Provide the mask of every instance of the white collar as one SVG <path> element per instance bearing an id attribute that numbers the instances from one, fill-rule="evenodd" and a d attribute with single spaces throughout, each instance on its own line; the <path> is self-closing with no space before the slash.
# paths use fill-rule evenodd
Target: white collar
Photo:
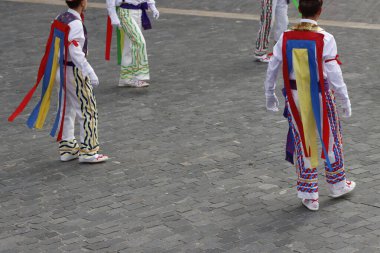
<path id="1" fill-rule="evenodd" d="M 81 15 L 76 11 L 70 8 L 69 7 L 68 12 L 69 12 L 76 16 L 78 19 L 82 21 Z"/>
<path id="2" fill-rule="evenodd" d="M 309 19 L 301 19 L 300 22 L 303 23 L 311 23 L 315 25 L 318 25 L 317 21 Z"/>

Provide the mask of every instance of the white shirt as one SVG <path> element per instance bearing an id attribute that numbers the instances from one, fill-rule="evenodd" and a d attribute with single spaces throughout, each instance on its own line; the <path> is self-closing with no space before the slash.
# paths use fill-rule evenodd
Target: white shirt
<path id="1" fill-rule="evenodd" d="M 132 4 L 134 5 L 138 5 L 147 2 L 149 4 L 155 4 L 155 0 L 124 0 L 124 3 Z M 106 0 L 107 9 L 108 8 L 114 7 L 118 6 L 123 3 L 122 0 Z"/>
<path id="2" fill-rule="evenodd" d="M 110 16 L 111 20 L 116 21 L 114 22 L 120 23 L 119 19 L 116 12 L 116 7 L 121 5 L 123 3 L 122 0 L 106 0 L 106 4 L 109 16 Z M 124 0 L 124 4 L 125 3 L 136 5 L 147 2 L 149 6 L 153 5 L 154 8 L 155 4 L 155 1 L 153 0 Z"/>
<path id="3" fill-rule="evenodd" d="M 125 3 L 127 3 L 135 5 L 139 5 L 139 4 L 147 2 L 149 4 L 153 4 L 156 2 L 153 0 L 125 0 Z"/>
<path id="4" fill-rule="evenodd" d="M 344 81 L 341 69 L 337 61 L 333 61 L 325 62 L 327 60 L 336 58 L 337 54 L 337 47 L 336 42 L 332 34 L 325 31 L 320 31 L 324 36 L 323 61 L 323 71 L 324 79 L 327 79 L 331 89 L 335 91 L 335 95 L 341 100 L 347 101 L 349 98 L 346 85 Z M 283 60 L 282 53 L 283 36 L 282 34 L 279 40 L 274 47 L 273 52 L 273 56 L 269 62 L 267 72 L 265 84 L 265 94 L 269 96 L 273 95 L 275 91 L 277 76 Z M 316 21 L 308 19 L 301 19 L 300 22 L 311 23 L 317 25 Z M 291 71 L 290 76 L 291 81 L 295 79 L 294 71 Z"/>
<path id="5" fill-rule="evenodd" d="M 82 21 L 80 14 L 76 11 L 72 9 L 68 9 L 68 13 L 69 12 L 75 15 L 79 19 L 73 21 L 69 23 L 70 30 L 68 38 L 69 42 L 76 41 L 78 43 L 76 47 L 74 43 L 70 43 L 69 50 L 68 61 L 72 61 L 82 72 L 83 76 L 88 76 L 91 72 L 95 72 L 91 66 L 88 62 L 84 53 L 82 49 L 84 47 L 85 39 L 83 26 Z"/>

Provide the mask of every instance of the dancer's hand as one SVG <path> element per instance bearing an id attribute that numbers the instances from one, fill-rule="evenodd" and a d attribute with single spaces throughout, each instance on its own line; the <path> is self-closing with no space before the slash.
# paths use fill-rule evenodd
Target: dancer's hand
<path id="1" fill-rule="evenodd" d="M 149 3 L 149 7 L 153 14 L 153 16 L 156 20 L 158 19 L 160 14 L 154 3 L 150 4 Z"/>
<path id="2" fill-rule="evenodd" d="M 266 95 L 266 109 L 270 111 L 276 112 L 279 111 L 279 101 L 276 95 L 274 94 L 272 95 Z"/>
<path id="3" fill-rule="evenodd" d="M 93 87 L 97 87 L 99 84 L 99 80 L 97 76 L 93 70 L 92 72 L 90 72 L 89 76 L 90 82 Z"/>
<path id="4" fill-rule="evenodd" d="M 116 14 L 114 15 L 110 15 L 111 23 L 112 25 L 120 28 L 121 27 L 121 23 L 119 19 Z"/>
<path id="5" fill-rule="evenodd" d="M 349 118 L 347 117 L 351 117 L 352 113 L 351 108 L 351 104 L 349 99 L 345 101 L 340 102 L 342 103 L 342 117 Z"/>

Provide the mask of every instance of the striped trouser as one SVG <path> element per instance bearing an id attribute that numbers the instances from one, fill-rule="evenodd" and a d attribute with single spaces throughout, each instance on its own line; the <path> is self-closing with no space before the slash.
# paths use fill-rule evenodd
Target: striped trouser
<path id="1" fill-rule="evenodd" d="M 61 155 L 67 153 L 75 154 L 79 151 L 79 156 L 91 156 L 97 154 L 99 148 L 97 127 L 98 123 L 98 115 L 95 97 L 93 93 L 93 89 L 88 78 L 83 77 L 81 71 L 76 67 L 67 67 L 66 98 L 66 109 L 64 119 L 64 127 L 59 149 Z M 74 134 L 75 124 L 75 119 L 78 119 L 80 126 L 80 144 L 79 146 Z"/>
<path id="2" fill-rule="evenodd" d="M 117 8 L 117 13 L 121 22 L 121 25 L 124 32 L 124 43 L 122 55 L 121 66 L 120 80 L 131 79 L 145 80 L 149 80 L 149 69 L 147 53 L 146 44 L 144 37 L 141 30 L 141 20 L 142 10 L 134 10 L 119 8 Z"/>
<path id="3" fill-rule="evenodd" d="M 287 29 L 288 23 L 288 6 L 286 0 L 261 0 L 261 5 L 262 10 L 260 18 L 260 26 L 256 41 L 255 52 L 256 55 L 262 55 L 266 53 L 268 49 L 269 45 L 269 41 L 270 33 L 275 20 L 276 21 L 274 35 L 274 40 L 278 41 L 282 33 Z"/>
<path id="4" fill-rule="evenodd" d="M 334 189 L 342 187 L 346 181 L 344 164 L 341 127 L 334 96 L 330 90 L 326 92 L 326 99 L 328 115 L 328 119 L 330 128 L 330 143 L 327 151 L 332 168 L 332 172 L 329 168 L 326 163 L 324 163 L 326 180 L 330 189 L 334 190 Z M 317 168 L 311 168 L 310 158 L 304 156 L 304 152 L 303 147 L 298 129 L 294 122 L 288 101 L 286 101 L 287 111 L 289 112 L 287 116 L 290 127 L 293 133 L 295 146 L 295 161 L 298 178 L 297 183 L 298 198 L 314 199 L 318 199 L 318 172 Z M 298 104 L 298 99 L 296 91 L 293 91 L 293 96 L 295 100 L 296 104 Z"/>

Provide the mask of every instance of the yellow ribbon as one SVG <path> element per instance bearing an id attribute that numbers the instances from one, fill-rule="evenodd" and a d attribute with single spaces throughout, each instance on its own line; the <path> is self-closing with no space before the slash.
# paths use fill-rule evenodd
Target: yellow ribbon
<path id="1" fill-rule="evenodd" d="M 316 168 L 318 165 L 318 148 L 317 141 L 316 124 L 313 111 L 311 98 L 310 87 L 311 84 L 309 64 L 308 51 L 307 49 L 293 49 L 292 55 L 293 59 L 293 66 L 296 78 L 297 88 L 299 100 L 299 105 L 301 113 L 301 119 L 303 127 L 305 138 L 305 145 L 309 152 L 310 159 L 312 168 Z"/>
<path id="2" fill-rule="evenodd" d="M 42 128 L 49 110 L 52 91 L 55 81 L 56 74 L 58 66 L 58 57 L 59 51 L 60 39 L 56 37 L 54 45 L 54 54 L 51 73 L 48 87 L 44 95 L 43 100 L 42 100 L 40 109 L 36 123 L 35 128 L 40 129 Z"/>

